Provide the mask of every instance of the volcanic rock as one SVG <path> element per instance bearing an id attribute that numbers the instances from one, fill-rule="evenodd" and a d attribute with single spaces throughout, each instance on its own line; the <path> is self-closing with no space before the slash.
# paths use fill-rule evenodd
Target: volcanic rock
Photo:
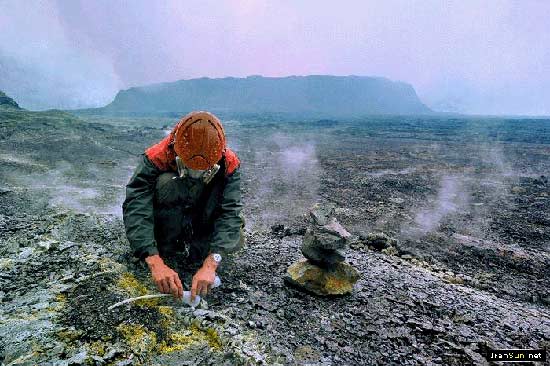
<path id="1" fill-rule="evenodd" d="M 139 152 L 165 135 L 162 128 L 141 127 L 146 119 L 79 120 L 64 112 L 0 112 L 0 355 L 0 365 L 68 365 L 70 359 L 90 364 L 225 365 L 290 364 L 333 365 L 416 364 L 460 365 L 481 363 L 485 349 L 516 346 L 550 348 L 550 268 L 546 245 L 550 240 L 550 186 L 535 174 L 550 176 L 547 156 L 550 135 L 538 128 L 518 129 L 518 120 L 480 120 L 496 138 L 511 138 L 502 151 L 512 154 L 517 172 L 530 172 L 529 176 L 500 177 L 491 165 L 472 152 L 486 151 L 483 143 L 460 143 L 472 135 L 461 128 L 448 130 L 449 122 L 404 117 L 341 123 L 333 132 L 327 129 L 326 147 L 315 150 L 323 177 L 320 187 L 306 183 L 320 177 L 305 158 L 300 179 L 284 179 L 279 159 L 258 152 L 265 148 L 277 155 L 282 146 L 270 143 L 274 125 L 290 141 L 307 141 L 318 129 L 297 129 L 294 123 L 251 127 L 247 119 L 230 123 L 239 146 L 243 161 L 265 164 L 264 169 L 251 168 L 243 182 L 244 216 L 252 222 L 245 232 L 248 245 L 222 267 L 224 288 L 208 296 L 208 312 L 197 312 L 168 297 L 155 302 L 133 303 L 107 311 L 109 305 L 141 293 L 158 293 L 142 261 L 135 261 L 126 240 L 120 207 L 129 170 Z M 299 247 L 306 228 L 322 228 L 312 224 L 308 204 L 315 197 L 328 197 L 339 203 L 336 218 L 358 237 L 361 230 L 383 230 L 390 237 L 400 232 L 416 234 L 412 208 L 440 214 L 438 173 L 452 175 L 463 166 L 473 203 L 444 216 L 442 224 L 425 235 L 401 235 L 399 244 L 375 253 L 365 241 L 358 239 L 365 250 L 345 251 L 346 258 L 362 274 L 349 297 L 307 296 L 280 284 L 278 274 L 285 275 L 289 265 L 300 259 Z M 183 283 L 190 284 L 194 271 L 182 262 L 176 262 Z M 283 238 L 269 231 L 265 224 L 275 217 L 281 218 Z M 396 142 L 394 132 L 403 134 L 405 128 L 419 138 Z M 471 225 L 486 215 L 492 219 L 481 230 Z M 471 126 L 473 121 L 455 119 L 452 126 Z M 465 280 L 461 287 L 448 280 L 452 275 Z M 521 125 L 536 127 L 541 121 L 522 121 Z M 27 248 L 32 248 L 27 259 L 18 257 Z M 392 198 L 405 198 L 408 204 L 396 204 Z M 509 190 L 514 184 L 521 188 L 517 195 Z M 308 222 L 302 222 L 300 213 L 307 213 Z M 157 119 L 154 126 L 162 126 L 164 119 Z M 434 136 L 441 148 L 433 149 Z M 500 181 L 488 184 L 487 176 Z M 288 226 L 293 234 L 286 236 Z"/>
<path id="2" fill-rule="evenodd" d="M 331 295 L 343 295 L 351 292 L 359 277 L 358 271 L 350 265 L 344 262 L 340 262 L 330 268 L 322 268 L 305 259 L 297 262 L 290 266 L 285 277 L 285 281 L 290 284 L 318 295 L 324 296 Z"/>
<path id="3" fill-rule="evenodd" d="M 280 238 L 284 238 L 283 237 L 292 235 L 292 232 L 290 228 L 286 227 L 282 224 L 276 224 L 271 226 L 271 231 L 272 233 Z"/>
<path id="4" fill-rule="evenodd" d="M 344 261 L 345 257 L 343 251 L 339 249 L 325 249 L 315 246 L 315 242 L 311 240 L 306 241 L 305 238 L 301 248 L 302 254 L 312 262 L 322 267 L 329 267 L 339 262 Z"/>
<path id="5" fill-rule="evenodd" d="M 382 250 L 388 248 L 392 246 L 396 246 L 397 240 L 391 237 L 384 233 L 380 232 L 370 232 L 366 234 L 359 234 L 359 241 L 355 245 L 356 249 L 364 245 L 369 246 L 377 250 Z M 354 247 L 354 245 L 351 246 Z"/>
<path id="6" fill-rule="evenodd" d="M 346 244 L 346 238 L 336 234 L 313 229 L 307 229 L 303 239 L 303 244 L 306 245 L 306 244 L 323 249 L 331 250 L 332 249 L 343 249 Z"/>
<path id="7" fill-rule="evenodd" d="M 312 262 L 322 267 L 328 267 L 344 260 L 345 258 L 343 251 L 346 247 L 351 234 L 333 217 L 335 207 L 332 203 L 324 204 L 318 204 L 312 207 L 309 213 L 310 218 L 308 227 L 305 232 L 301 248 L 302 254 Z"/>
<path id="8" fill-rule="evenodd" d="M 296 262 L 288 268 L 286 282 L 318 295 L 342 295 L 350 292 L 358 278 L 358 272 L 348 264 L 344 263 L 345 258 L 344 251 L 351 235 L 333 216 L 335 209 L 333 204 L 319 204 L 312 207 L 309 213 L 309 224 L 304 235 L 301 248 L 302 253 L 307 259 Z"/>
<path id="9" fill-rule="evenodd" d="M 321 204 L 318 203 L 313 206 L 310 211 L 310 216 L 313 220 L 315 224 L 320 226 L 328 224 L 328 220 L 333 216 L 335 208 L 334 204 L 329 203 Z"/>
<path id="10" fill-rule="evenodd" d="M 348 239 L 351 235 L 341 224 L 337 222 L 335 218 L 330 218 L 329 223 L 321 227 L 320 226 L 320 230 L 330 234 L 332 234 L 344 239 Z"/>

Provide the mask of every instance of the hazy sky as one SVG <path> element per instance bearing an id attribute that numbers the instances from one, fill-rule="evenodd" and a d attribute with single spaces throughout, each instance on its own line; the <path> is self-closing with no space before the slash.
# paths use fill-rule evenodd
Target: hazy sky
<path id="1" fill-rule="evenodd" d="M 550 114 L 550 1 L 510 0 L 460 0 L 346 1 L 290 0 L 112 1 L 36 1 L 0 0 L 0 87 L 28 108 L 62 108 L 104 105 L 110 102 L 119 89 L 144 84 L 206 76 L 211 77 L 261 75 L 276 76 L 318 74 L 382 76 L 411 83 L 423 101 L 434 109 L 489 114 Z"/>

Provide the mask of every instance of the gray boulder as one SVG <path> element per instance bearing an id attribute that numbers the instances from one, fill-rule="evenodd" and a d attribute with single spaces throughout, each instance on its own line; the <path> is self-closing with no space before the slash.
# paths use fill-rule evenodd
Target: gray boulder
<path id="1" fill-rule="evenodd" d="M 337 263 L 344 261 L 345 258 L 343 250 L 347 247 L 351 234 L 333 217 L 335 209 L 334 203 L 322 204 L 317 203 L 309 212 L 309 226 L 305 232 L 301 248 L 302 254 L 312 262 L 322 267 L 328 267 L 333 266 Z"/>

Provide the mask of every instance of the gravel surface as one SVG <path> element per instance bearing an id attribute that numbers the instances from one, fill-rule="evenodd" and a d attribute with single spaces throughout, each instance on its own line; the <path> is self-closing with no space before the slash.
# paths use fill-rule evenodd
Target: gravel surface
<path id="1" fill-rule="evenodd" d="M 130 297 L 156 293 L 146 268 L 130 256 L 119 211 L 126 183 L 143 148 L 162 137 L 174 120 L 77 118 L 64 112 L 0 112 L 0 365 L 368 365 L 372 364 L 445 365 L 487 364 L 484 354 L 490 348 L 550 348 L 550 185 L 550 121 L 387 118 L 342 122 L 328 120 L 298 125 L 274 120 L 223 120 L 229 143 L 242 159 L 247 245 L 238 256 L 226 260 L 219 274 L 223 284 L 195 310 L 168 298 L 143 301 L 108 310 L 111 304 Z M 286 285 L 282 279 L 289 265 L 299 260 L 306 210 L 319 200 L 335 203 L 337 220 L 354 236 L 346 260 L 360 271 L 360 277 L 351 295 L 333 298 L 310 295 Z M 178 257 L 170 260 L 188 285 L 195 267 Z"/>

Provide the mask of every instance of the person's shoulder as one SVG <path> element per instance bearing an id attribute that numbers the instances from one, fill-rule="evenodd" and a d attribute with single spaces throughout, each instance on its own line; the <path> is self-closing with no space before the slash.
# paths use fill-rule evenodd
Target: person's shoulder
<path id="1" fill-rule="evenodd" d="M 240 161 L 237 155 L 234 151 L 229 148 L 226 148 L 224 153 L 225 161 L 225 175 L 228 176 L 234 173 L 236 169 L 238 169 L 240 165 Z"/>
<path id="2" fill-rule="evenodd" d="M 171 133 L 159 142 L 153 145 L 146 149 L 145 154 L 150 161 L 159 169 L 165 171 L 171 170 L 173 169 L 172 165 L 175 158 L 175 153 L 172 147 L 172 138 Z"/>

